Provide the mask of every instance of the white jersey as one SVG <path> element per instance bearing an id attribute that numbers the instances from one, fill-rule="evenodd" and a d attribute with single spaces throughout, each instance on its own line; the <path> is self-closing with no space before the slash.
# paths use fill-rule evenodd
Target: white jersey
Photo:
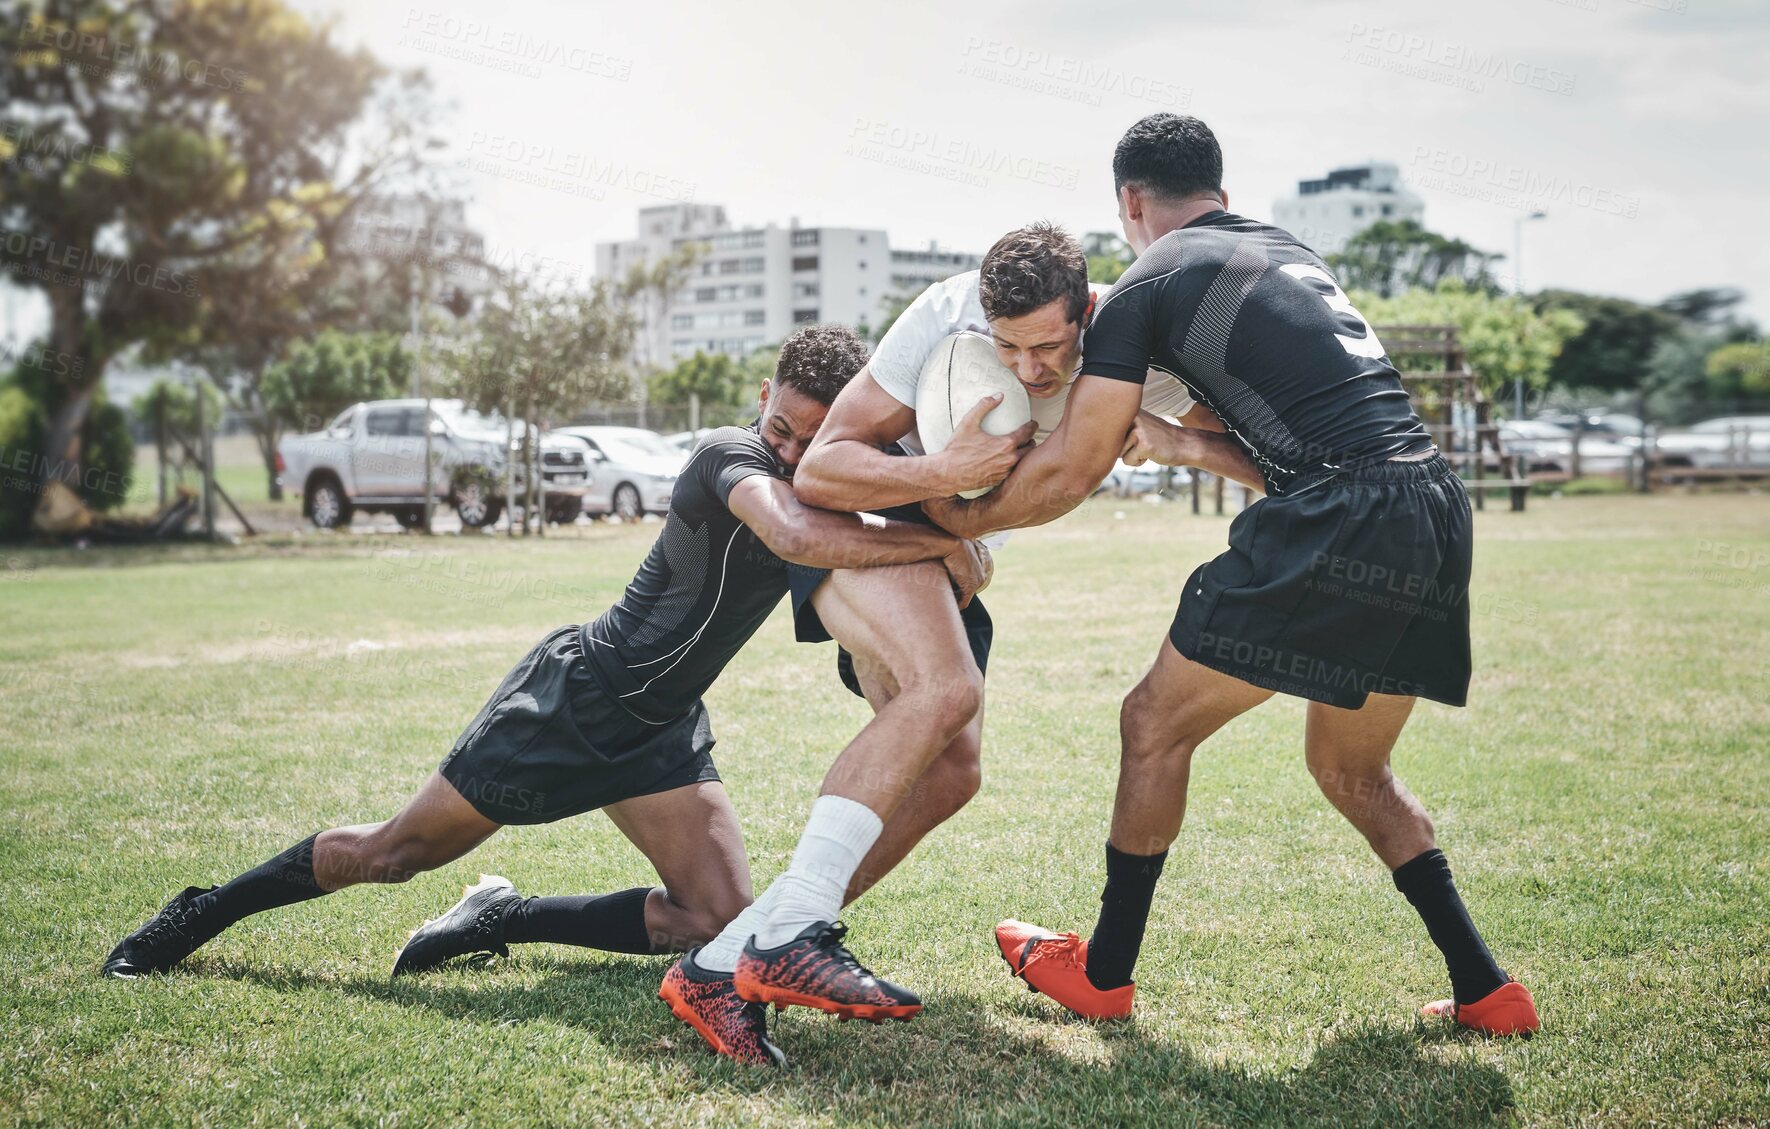
<path id="1" fill-rule="evenodd" d="M 940 342 L 955 332 L 970 331 L 989 336 L 991 331 L 980 300 L 980 272 L 970 271 L 931 285 L 898 317 L 874 351 L 869 366 L 875 382 L 906 407 L 915 408 L 920 377 L 926 363 Z M 1185 385 L 1168 373 L 1151 368 L 1144 386 L 1141 407 L 1157 415 L 1180 416 L 1195 404 Z M 1043 441 L 1060 423 L 1074 379 L 1074 373 L 1057 394 L 1047 398 L 1028 397 L 1036 429 L 1034 443 Z M 926 454 L 918 429 L 912 431 L 899 442 L 912 456 Z M 1106 285 L 1089 284 L 1098 301 L 1112 288 Z"/>

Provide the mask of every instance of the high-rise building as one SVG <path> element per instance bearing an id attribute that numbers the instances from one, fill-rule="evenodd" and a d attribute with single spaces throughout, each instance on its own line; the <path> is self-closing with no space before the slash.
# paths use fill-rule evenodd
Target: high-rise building
<path id="1" fill-rule="evenodd" d="M 1422 219 L 1425 202 L 1402 182 L 1397 165 L 1385 162 L 1373 162 L 1363 165 L 1332 170 L 1325 178 L 1299 181 L 1297 194 L 1273 203 L 1273 222 L 1291 233 L 1322 256 L 1340 252 L 1350 238 L 1380 220 Z"/>
<path id="2" fill-rule="evenodd" d="M 595 270 L 600 277 L 620 278 L 633 266 L 655 260 L 689 243 L 707 247 L 686 284 L 657 310 L 649 311 L 640 339 L 641 360 L 663 367 L 698 351 L 742 357 L 766 345 L 780 342 L 798 326 L 820 322 L 846 324 L 864 332 L 879 324 L 891 299 L 914 296 L 933 282 L 979 267 L 980 256 L 946 251 L 934 245 L 919 250 L 891 249 L 884 229 L 801 227 L 795 218 L 788 226 L 732 227 L 722 206 L 687 202 L 640 209 L 638 238 L 597 245 Z"/>

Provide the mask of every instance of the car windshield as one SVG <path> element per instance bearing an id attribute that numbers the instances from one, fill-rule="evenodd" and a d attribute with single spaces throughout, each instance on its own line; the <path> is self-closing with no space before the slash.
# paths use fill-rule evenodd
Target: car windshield
<path id="1" fill-rule="evenodd" d="M 603 432 L 593 433 L 593 437 L 611 458 L 622 460 L 652 457 L 681 458 L 683 450 L 656 433 L 636 429 L 631 431 Z"/>

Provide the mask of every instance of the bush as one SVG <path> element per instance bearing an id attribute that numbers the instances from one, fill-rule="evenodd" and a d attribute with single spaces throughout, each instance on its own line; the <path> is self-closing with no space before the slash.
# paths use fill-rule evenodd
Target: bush
<path id="1" fill-rule="evenodd" d="M 19 537 L 27 532 L 37 496 L 31 488 L 37 457 L 36 452 L 45 422 L 41 408 L 23 389 L 13 384 L 0 385 L 0 463 L 5 469 L 0 475 L 0 537 Z"/>
<path id="2" fill-rule="evenodd" d="M 135 447 L 125 413 L 120 407 L 106 402 L 96 402 L 89 410 L 81 432 L 82 468 L 77 492 L 88 507 L 97 512 L 107 512 L 121 507 L 128 498 L 135 461 Z"/>

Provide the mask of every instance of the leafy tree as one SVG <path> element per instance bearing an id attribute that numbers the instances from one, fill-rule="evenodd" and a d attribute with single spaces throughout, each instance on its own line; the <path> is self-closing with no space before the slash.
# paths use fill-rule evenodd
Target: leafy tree
<path id="1" fill-rule="evenodd" d="M 1413 219 L 1395 221 L 1382 219 L 1349 239 L 1341 251 L 1327 259 L 1344 289 L 1371 291 L 1386 299 L 1412 289 L 1434 290 L 1442 280 L 1461 280 L 1469 290 L 1496 290 L 1490 267 L 1499 255 L 1480 251 L 1466 242 L 1429 231 Z"/>
<path id="2" fill-rule="evenodd" d="M 1658 308 L 1680 319 L 1697 331 L 1710 334 L 1723 343 L 1732 343 L 1757 340 L 1760 335 L 1754 322 L 1737 314 L 1737 308 L 1744 300 L 1744 292 L 1734 288 L 1704 288 L 1674 294 L 1660 303 Z"/>
<path id="3" fill-rule="evenodd" d="M 1092 232 L 1083 236 L 1082 244 L 1088 267 L 1088 277 L 1091 282 L 1110 284 L 1116 283 L 1137 257 L 1130 247 L 1120 236 L 1105 232 Z"/>
<path id="4" fill-rule="evenodd" d="M 1705 368 L 1711 393 L 1716 399 L 1727 400 L 1770 396 L 1770 341 L 1728 343 L 1716 349 L 1706 357 Z"/>
<path id="5" fill-rule="evenodd" d="M 365 52 L 346 52 L 331 41 L 330 25 L 316 25 L 278 0 L 23 0 L 0 25 L 0 136 L 29 159 L 0 160 L 0 265 L 17 283 L 40 290 L 49 304 L 51 349 L 83 360 L 79 370 L 48 389 L 43 445 L 52 462 L 81 460 L 81 431 L 110 360 L 130 345 L 143 345 L 153 361 L 201 343 L 206 309 L 226 299 L 234 282 L 266 248 L 286 247 L 338 198 L 338 172 L 360 158 L 349 129 L 383 72 Z"/>
<path id="6" fill-rule="evenodd" d="M 654 401 L 669 404 L 684 404 L 698 396 L 703 426 L 710 426 L 712 420 L 731 420 L 755 395 L 745 365 L 724 354 L 708 354 L 698 351 L 692 356 L 682 360 L 673 368 L 657 374 L 651 380 L 651 396 Z"/>
<path id="7" fill-rule="evenodd" d="M 1706 368 L 1707 357 L 1714 349 L 1713 338 L 1687 327 L 1662 339 L 1651 356 L 1644 386 L 1644 414 L 1646 418 L 1672 424 L 1687 423 L 1705 414 L 1709 401 L 1709 387 Z"/>
<path id="8" fill-rule="evenodd" d="M 1468 288 L 1461 280 L 1450 278 L 1440 280 L 1434 289 L 1412 289 L 1390 298 L 1359 292 L 1349 296 L 1371 324 L 1453 325 L 1458 328 L 1461 343 L 1486 395 L 1499 400 L 1521 377 L 1530 388 L 1542 388 L 1547 382 L 1552 363 L 1566 342 L 1581 332 L 1584 324 L 1578 315 L 1565 309 L 1536 310 L 1522 297 L 1500 296 Z M 1405 366 L 1406 358 L 1395 358 Z"/>
<path id="9" fill-rule="evenodd" d="M 1650 359 L 1661 340 L 1680 329 L 1679 319 L 1665 310 L 1620 298 L 1598 296 L 1562 290 L 1546 290 L 1531 299 L 1537 311 L 1564 310 L 1576 314 L 1585 322 L 1585 328 L 1567 343 L 1550 368 L 1549 383 L 1562 388 L 1612 391 L 1640 389 L 1647 381 Z"/>
<path id="10" fill-rule="evenodd" d="M 628 288 L 595 279 L 587 290 L 544 286 L 522 275 L 511 275 L 488 296 L 478 320 L 444 352 L 449 384 L 472 406 L 487 412 L 502 412 L 526 424 L 521 433 L 521 457 L 527 465 L 531 503 L 525 511 L 539 518 L 538 452 L 531 440 L 530 428 L 539 429 L 595 400 L 623 399 L 632 385 L 631 358 L 638 318 L 626 300 Z"/>
<path id="11" fill-rule="evenodd" d="M 887 295 L 880 300 L 880 306 L 883 312 L 878 326 L 862 325 L 858 331 L 861 337 L 876 344 L 881 341 L 894 323 L 920 294 L 893 293 Z"/>
<path id="12" fill-rule="evenodd" d="M 316 430 L 353 403 L 394 397 L 408 388 L 414 359 L 393 334 L 351 333 L 329 330 L 293 347 L 286 358 L 268 367 L 259 390 L 265 410 L 282 424 L 303 431 Z"/>

